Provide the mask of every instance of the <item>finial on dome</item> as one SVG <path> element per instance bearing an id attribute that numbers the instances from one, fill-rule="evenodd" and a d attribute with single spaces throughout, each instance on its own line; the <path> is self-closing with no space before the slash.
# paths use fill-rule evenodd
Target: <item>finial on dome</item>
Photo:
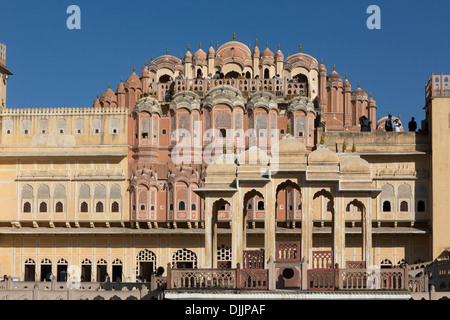
<path id="1" fill-rule="evenodd" d="M 299 53 L 302 53 L 302 46 L 300 43 L 299 48 Z"/>
<path id="2" fill-rule="evenodd" d="M 345 78 L 345 80 L 348 80 L 347 75 L 346 73 Z"/>
<path id="3" fill-rule="evenodd" d="M 388 116 L 391 115 L 390 112 L 390 110 L 388 110 Z"/>
<path id="4" fill-rule="evenodd" d="M 372 98 L 371 91 L 370 94 L 369 98 Z"/>
<path id="5" fill-rule="evenodd" d="M 99 99 L 99 93 L 97 91 L 97 99 Z"/>
<path id="6" fill-rule="evenodd" d="M 123 83 L 123 79 L 121 75 L 121 81 L 120 79 L 121 83 Z"/>
<path id="7" fill-rule="evenodd" d="M 358 82 L 358 88 L 360 88 L 360 82 Z"/>
<path id="8" fill-rule="evenodd" d="M 234 31 L 233 36 L 233 41 L 236 41 L 236 35 Z"/>
<path id="9" fill-rule="evenodd" d="M 153 55 L 151 55 L 151 61 L 153 61 Z"/>
<path id="10" fill-rule="evenodd" d="M 110 89 L 110 82 L 108 82 L 108 89 Z"/>
<path id="11" fill-rule="evenodd" d="M 166 51 L 166 55 L 168 55 L 169 54 L 169 50 L 167 46 Z"/>
<path id="12" fill-rule="evenodd" d="M 323 58 L 321 58 L 321 64 L 323 64 Z"/>
<path id="13" fill-rule="evenodd" d="M 289 57 L 290 53 L 289 55 L 289 50 L 287 53 L 287 57 Z"/>
<path id="14" fill-rule="evenodd" d="M 315 57 L 313 58 L 317 59 L 317 53 L 315 53 Z"/>
<path id="15" fill-rule="evenodd" d="M 256 38 L 255 43 L 255 48 L 258 44 L 258 40 Z"/>
<path id="16" fill-rule="evenodd" d="M 250 51 L 251 49 L 251 42 L 249 40 L 248 47 Z"/>
<path id="17" fill-rule="evenodd" d="M 336 68 L 335 65 L 336 64 L 333 64 L 333 70 L 334 72 Z"/>
<path id="18" fill-rule="evenodd" d="M 187 50 L 188 52 L 190 49 L 190 45 L 188 43 Z"/>
<path id="19" fill-rule="evenodd" d="M 213 41 L 211 39 L 210 44 L 211 48 L 213 45 Z"/>
<path id="20" fill-rule="evenodd" d="M 219 45 L 217 41 L 216 43 L 216 50 L 220 49 L 219 48 Z"/>
<path id="21" fill-rule="evenodd" d="M 199 44 L 199 49 L 203 48 L 202 47 L 201 41 Z"/>
<path id="22" fill-rule="evenodd" d="M 400 111 L 398 111 L 398 119 L 401 120 Z"/>
<path id="23" fill-rule="evenodd" d="M 268 48 L 268 42 L 266 42 L 266 48 Z"/>
<path id="24" fill-rule="evenodd" d="M 135 64 L 133 67 L 133 72 L 135 72 L 136 71 Z"/>
<path id="25" fill-rule="evenodd" d="M 182 60 L 182 54 L 180 52 L 180 60 Z"/>
<path id="26" fill-rule="evenodd" d="M 146 67 L 148 67 L 148 61 L 146 59 L 145 66 Z"/>
<path id="27" fill-rule="evenodd" d="M 278 44 L 278 50 L 280 50 L 280 44 Z"/>

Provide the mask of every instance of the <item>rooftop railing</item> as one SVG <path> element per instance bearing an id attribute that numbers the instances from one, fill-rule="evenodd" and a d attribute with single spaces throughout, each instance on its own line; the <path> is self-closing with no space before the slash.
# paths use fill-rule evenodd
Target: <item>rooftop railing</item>
<path id="1" fill-rule="evenodd" d="M 175 79 L 174 81 L 165 83 L 151 83 L 149 94 L 161 102 L 168 102 L 174 94 L 184 91 L 191 91 L 197 94 L 201 100 L 205 98 L 208 92 L 213 88 L 224 85 L 232 86 L 242 92 L 244 98 L 248 99 L 253 92 L 264 91 L 272 93 L 278 98 L 285 99 L 290 99 L 296 96 L 311 96 L 304 83 L 295 82 L 285 79 L 209 79 L 204 78 L 200 79 Z"/>

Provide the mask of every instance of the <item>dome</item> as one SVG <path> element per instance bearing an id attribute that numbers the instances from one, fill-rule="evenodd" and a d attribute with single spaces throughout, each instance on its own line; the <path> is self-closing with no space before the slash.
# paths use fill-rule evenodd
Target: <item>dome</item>
<path id="1" fill-rule="evenodd" d="M 211 45 L 209 49 L 208 50 L 208 57 L 214 57 L 215 55 L 215 51 L 212 45 L 212 42 Z"/>
<path id="2" fill-rule="evenodd" d="M 339 162 L 339 158 L 337 154 L 324 147 L 320 146 L 319 147 L 319 148 L 309 154 L 308 159 L 308 163 L 310 164 L 315 163 L 322 164 L 329 163 L 338 164 Z"/>
<path id="3" fill-rule="evenodd" d="M 257 45 L 256 45 L 254 49 L 253 50 L 253 57 L 259 57 L 260 55 L 260 51 Z"/>
<path id="4" fill-rule="evenodd" d="M 335 71 L 335 66 L 333 66 L 333 71 L 328 75 L 328 79 L 333 80 L 337 80 L 342 81 L 342 76 Z"/>
<path id="5" fill-rule="evenodd" d="M 365 160 L 359 157 L 342 157 L 340 162 L 340 166 L 341 172 L 352 173 L 370 173 L 370 164 Z"/>
<path id="6" fill-rule="evenodd" d="M 267 57 L 270 58 L 274 58 L 275 56 L 273 52 L 268 48 L 268 44 L 266 44 L 266 48 L 261 54 L 261 58 Z"/>
<path id="7" fill-rule="evenodd" d="M 143 68 L 141 76 L 143 78 L 148 78 L 150 77 L 150 73 L 148 68 L 147 65 Z"/>
<path id="8" fill-rule="evenodd" d="M 121 81 L 118 86 L 116 92 L 116 93 L 120 94 L 125 93 L 125 87 L 123 82 L 121 78 Z"/>
<path id="9" fill-rule="evenodd" d="M 252 146 L 246 151 L 240 154 L 238 158 L 238 162 L 240 165 L 251 164 L 267 165 L 269 160 L 269 158 L 267 154 L 256 146 Z"/>
<path id="10" fill-rule="evenodd" d="M 130 88 L 142 88 L 142 84 L 139 77 L 135 72 L 135 67 L 133 70 L 133 74 L 129 76 L 125 83 L 125 87 Z"/>
<path id="11" fill-rule="evenodd" d="M 278 47 L 278 50 L 275 55 L 276 60 L 278 61 L 282 61 L 284 60 L 284 56 L 281 50 Z"/>
<path id="12" fill-rule="evenodd" d="M 207 57 L 206 53 L 200 48 L 197 52 L 196 51 L 193 57 L 195 59 L 206 59 Z"/>
<path id="13" fill-rule="evenodd" d="M 293 155 L 305 155 L 306 153 L 306 148 L 304 144 L 289 134 L 287 134 L 272 147 L 272 154 Z"/>
<path id="14" fill-rule="evenodd" d="M 187 62 L 191 62 L 192 60 L 192 55 L 190 51 L 189 50 L 189 45 L 187 51 L 184 56 L 184 61 Z"/>

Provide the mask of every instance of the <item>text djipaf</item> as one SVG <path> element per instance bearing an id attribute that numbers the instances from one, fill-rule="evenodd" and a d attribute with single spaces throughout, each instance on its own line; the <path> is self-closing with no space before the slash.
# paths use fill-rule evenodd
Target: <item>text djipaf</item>
<path id="1" fill-rule="evenodd" d="M 260 315 L 265 311 L 265 305 L 230 305 L 228 310 L 224 309 L 220 310 L 220 307 L 199 306 L 195 306 L 195 303 L 191 307 L 187 307 L 185 313 L 187 315 L 210 315 L 215 318 L 218 315 L 219 311 L 226 312 L 228 311 L 229 315 L 234 315 L 240 317 L 246 315 L 251 315 L 255 314 Z"/>

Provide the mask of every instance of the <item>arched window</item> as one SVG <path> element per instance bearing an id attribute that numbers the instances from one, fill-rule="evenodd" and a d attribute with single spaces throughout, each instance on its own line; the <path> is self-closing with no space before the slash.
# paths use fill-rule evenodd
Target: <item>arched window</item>
<path id="1" fill-rule="evenodd" d="M 184 201 L 180 201 L 179 203 L 179 207 L 178 210 L 185 210 L 185 202 Z"/>
<path id="2" fill-rule="evenodd" d="M 26 213 L 30 213 L 31 211 L 31 206 L 30 202 L 25 202 L 23 205 L 23 212 Z"/>
<path id="3" fill-rule="evenodd" d="M 96 212 L 99 213 L 103 212 L 103 203 L 101 202 L 97 202 L 96 207 Z"/>
<path id="4" fill-rule="evenodd" d="M 420 212 L 425 212 L 425 202 L 421 200 L 419 202 L 418 200 L 417 207 L 417 211 Z"/>
<path id="5" fill-rule="evenodd" d="M 82 202 L 81 204 L 80 211 L 83 213 L 87 213 L 88 211 L 88 204 L 86 202 Z"/>
<path id="6" fill-rule="evenodd" d="M 174 268 L 183 269 L 187 268 L 188 269 L 197 268 L 197 257 L 195 253 L 192 251 L 184 248 L 175 252 L 172 257 L 172 267 Z"/>
<path id="7" fill-rule="evenodd" d="M 62 211 L 63 213 L 63 206 L 62 202 L 57 202 L 55 208 L 55 212 L 61 213 Z"/>
<path id="8" fill-rule="evenodd" d="M 47 211 L 47 203 L 43 202 L 41 202 L 39 206 L 39 212 L 44 213 L 48 212 Z"/>
<path id="9" fill-rule="evenodd" d="M 400 211 L 403 212 L 407 212 L 408 210 L 408 203 L 406 201 L 402 201 L 400 204 Z"/>
<path id="10" fill-rule="evenodd" d="M 391 212 L 391 203 L 388 201 L 384 201 L 383 204 L 383 212 Z"/>
<path id="11" fill-rule="evenodd" d="M 196 210 L 196 205 L 194 204 L 191 205 L 191 210 Z"/>
<path id="12" fill-rule="evenodd" d="M 298 204 L 298 210 L 302 210 L 302 204 Z"/>
<path id="13" fill-rule="evenodd" d="M 259 201 L 258 204 L 258 210 L 264 210 L 264 202 L 263 201 Z"/>
<path id="14" fill-rule="evenodd" d="M 117 202 L 113 202 L 111 206 L 111 212 L 119 212 L 119 204 Z"/>
<path id="15" fill-rule="evenodd" d="M 267 67 L 264 71 L 264 78 L 266 78 L 266 79 L 270 77 L 269 70 Z"/>

